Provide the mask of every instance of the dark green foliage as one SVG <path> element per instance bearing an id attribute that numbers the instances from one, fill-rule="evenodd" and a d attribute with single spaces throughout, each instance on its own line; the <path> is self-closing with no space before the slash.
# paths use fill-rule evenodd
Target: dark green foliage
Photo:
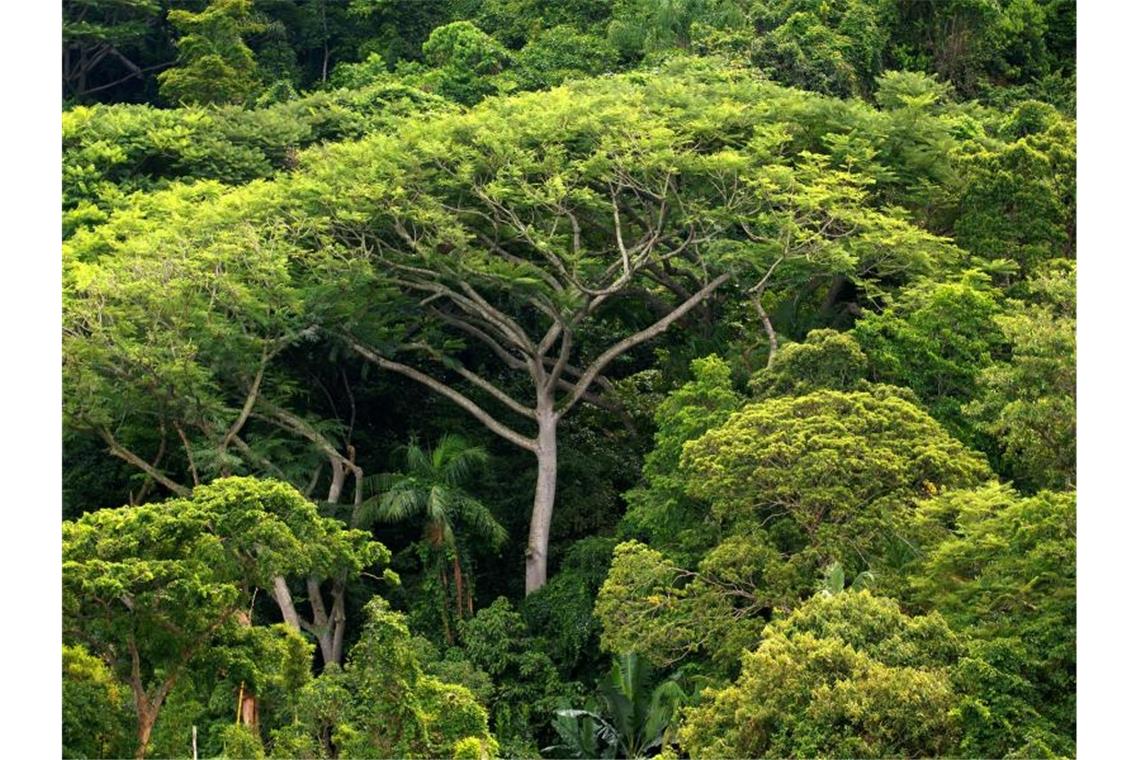
<path id="1" fill-rule="evenodd" d="M 563 674 L 573 675 L 590 666 L 596 666 L 599 657 L 598 638 L 601 628 L 593 612 L 595 598 L 609 567 L 616 540 L 600 536 L 579 540 L 568 549 L 558 571 L 542 589 L 526 597 L 522 606 L 522 613 L 530 630 L 544 642 L 544 647 Z"/>
<path id="2" fill-rule="evenodd" d="M 932 415 L 963 441 L 985 451 L 988 442 L 962 413 L 962 406 L 976 397 L 978 375 L 1002 353 L 1004 340 L 995 318 L 1002 311 L 998 294 L 983 274 L 971 271 L 952 282 L 920 282 L 901 291 L 896 299 L 881 313 L 867 315 L 857 323 L 852 334 L 870 358 L 870 375 L 872 379 L 909 388 L 915 392 Z"/>
<path id="3" fill-rule="evenodd" d="M 717 356 L 692 361 L 693 379 L 669 395 L 656 410 L 657 431 L 654 437 L 655 447 L 646 457 L 643 473 L 646 484 L 626 494 L 629 509 L 623 522 L 623 533 L 628 537 L 641 536 L 683 559 L 693 559 L 714 541 L 715 529 L 707 520 L 704 506 L 694 501 L 685 491 L 685 478 L 678 470 L 684 443 L 697 437 L 727 419 L 742 403 L 741 396 L 734 390 L 729 366 Z"/>
<path id="4" fill-rule="evenodd" d="M 575 684 L 563 684 L 554 665 L 537 640 L 529 634 L 524 619 L 505 598 L 500 597 L 490 605 L 478 611 L 474 618 L 461 622 L 459 628 L 461 647 L 465 658 L 495 681 L 494 695 L 488 707 L 494 734 L 504 743 L 511 746 L 536 746 L 543 735 L 550 713 L 575 692 Z"/>
<path id="5" fill-rule="evenodd" d="M 777 81 L 791 86 L 846 97 L 869 94 L 873 90 L 875 77 L 880 73 L 889 31 L 885 26 L 884 12 L 886 4 L 872 0 L 842 0 L 826 3 L 786 0 L 782 2 L 759 3 L 755 23 L 763 32 L 753 43 L 751 55 L 753 64 Z"/>
<path id="6" fill-rule="evenodd" d="M 498 550 L 507 539 L 506 530 L 496 520 L 487 507 L 464 489 L 474 473 L 488 462 L 487 451 L 454 435 L 444 435 L 432 449 L 423 449 L 414 440 L 404 447 L 405 467 L 402 472 L 380 474 L 365 482 L 377 492 L 354 508 L 353 522 L 361 527 L 380 522 L 394 523 L 414 520 L 423 525 L 423 539 L 418 552 L 426 581 L 434 585 L 438 578 L 439 605 L 444 638 L 452 644 L 454 623 L 473 613 L 474 581 L 471 571 L 471 545 L 482 541 Z"/>
<path id="7" fill-rule="evenodd" d="M 300 722 L 308 728 L 308 742 L 293 734 L 288 741 L 310 747 L 318 741 L 327 753 L 335 745 L 341 757 L 450 757 L 460 740 L 473 739 L 481 744 L 486 754 L 494 756 L 498 745 L 487 729 L 487 714 L 467 688 L 441 681 L 424 673 L 402 614 L 391 611 L 383 599 L 376 597 L 365 606 L 366 620 L 362 636 L 350 652 L 344 669 L 330 668 L 300 691 Z"/>
<path id="8" fill-rule="evenodd" d="M 993 485 L 983 490 L 952 492 L 922 505 L 918 534 L 928 549 L 913 571 L 909 596 L 930 609 L 940 610 L 950 621 L 977 636 L 1016 652 L 1017 657 L 1007 656 L 1005 666 L 1036 687 L 1024 698 L 1041 714 L 1049 717 L 1060 735 L 1070 735 L 1073 729 L 1076 665 L 1075 541 L 1076 517 L 1074 496 L 1043 491 L 1032 497 L 1018 497 L 1010 488 Z"/>
<path id="9" fill-rule="evenodd" d="M 615 658 L 611 670 L 599 683 L 600 704 L 598 713 L 579 709 L 563 709 L 556 712 L 553 724 L 561 743 L 543 751 L 562 757 L 589 758 L 642 758 L 672 743 L 672 727 L 680 707 L 689 698 L 674 679 L 666 679 L 654 687 L 652 666 L 647 661 L 634 653 Z"/>
<path id="10" fill-rule="evenodd" d="M 1019 105 L 1002 126 L 1007 142 L 988 150 L 982 150 L 965 157 L 963 171 L 965 184 L 954 229 L 955 237 L 962 246 L 984 259 L 1009 259 L 1016 263 L 1021 276 L 1033 275 L 1051 259 L 1071 256 L 1075 245 L 1075 125 L 1047 106 L 1030 101 Z"/>
<path id="11" fill-rule="evenodd" d="M 253 95 L 258 85 L 257 65 L 252 52 L 244 42 L 243 35 L 264 30 L 252 18 L 252 0 L 212 0 L 206 9 L 198 13 L 182 10 L 173 10 L 166 17 L 178 32 L 178 65 L 158 74 L 161 96 L 172 104 L 244 103 Z"/>

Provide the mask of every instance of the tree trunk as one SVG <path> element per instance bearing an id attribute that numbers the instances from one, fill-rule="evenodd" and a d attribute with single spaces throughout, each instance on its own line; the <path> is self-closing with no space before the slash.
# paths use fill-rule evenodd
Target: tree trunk
<path id="1" fill-rule="evenodd" d="M 462 572 L 458 557 L 457 549 L 453 557 L 453 575 L 455 580 L 456 596 L 456 608 L 457 620 L 463 619 L 463 598 L 464 594 L 463 590 L 464 586 Z"/>
<path id="2" fill-rule="evenodd" d="M 441 621 L 446 642 L 450 645 L 454 643 L 453 637 L 448 620 L 449 616 L 448 609 L 448 588 L 446 568 L 441 565 L 440 568 L 441 593 Z"/>
<path id="3" fill-rule="evenodd" d="M 135 757 L 140 760 L 146 757 L 148 747 L 151 734 L 158 715 L 158 707 L 140 703 L 136 705 L 138 716 L 138 726 L 137 735 L 138 745 Z"/>
<path id="4" fill-rule="evenodd" d="M 535 451 L 537 462 L 537 477 L 526 558 L 525 593 L 529 595 L 545 585 L 547 578 L 547 555 L 555 497 L 557 473 L 557 442 L 556 438 L 558 418 L 554 413 L 550 399 L 540 400 L 537 412 L 538 426 L 537 445 Z"/>
<path id="5" fill-rule="evenodd" d="M 284 622 L 295 630 L 299 632 L 301 629 L 299 617 L 292 599 L 291 593 L 288 587 L 286 580 L 283 576 L 278 575 L 273 578 L 273 594 L 276 601 L 282 614 Z"/>
<path id="6" fill-rule="evenodd" d="M 248 690 L 243 690 L 241 697 L 241 702 L 239 708 L 239 720 L 241 724 L 249 727 L 254 734 L 259 734 L 259 706 L 257 696 Z"/>
<path id="7" fill-rule="evenodd" d="M 343 659 L 344 635 L 347 622 L 345 610 L 346 583 L 340 580 L 334 581 L 332 592 L 333 600 L 331 621 L 332 635 L 332 641 L 331 650 L 333 661 L 339 664 Z"/>

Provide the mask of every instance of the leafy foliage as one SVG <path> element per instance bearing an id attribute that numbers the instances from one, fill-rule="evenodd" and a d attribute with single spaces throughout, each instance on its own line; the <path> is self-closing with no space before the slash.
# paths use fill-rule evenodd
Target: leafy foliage
<path id="1" fill-rule="evenodd" d="M 940 616 L 907 617 L 894 602 L 862 591 L 815 597 L 784 620 L 770 624 L 758 649 L 745 655 L 740 678 L 730 687 L 707 695 L 702 705 L 690 711 L 680 733 L 681 746 L 694 757 L 717 756 L 778 757 L 812 755 L 873 757 L 895 755 L 936 755 L 953 752 L 958 729 L 951 714 L 956 698 L 948 670 L 961 654 L 962 644 Z"/>
<path id="2" fill-rule="evenodd" d="M 321 758 L 555 756 L 870 756 L 1071 757 L 1075 752 L 1075 4 L 1070 0 L 350 0 L 67 0 L 63 3 L 64 475 L 64 756 L 186 756 L 196 726 L 199 756 Z"/>

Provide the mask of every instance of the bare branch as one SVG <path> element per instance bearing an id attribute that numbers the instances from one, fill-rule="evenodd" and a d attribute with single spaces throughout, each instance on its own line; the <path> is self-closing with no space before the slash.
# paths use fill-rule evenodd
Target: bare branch
<path id="1" fill-rule="evenodd" d="M 703 288 L 681 304 L 668 315 L 660 319 L 652 325 L 614 344 L 599 356 L 583 373 L 570 396 L 561 406 L 558 412 L 559 418 L 573 407 L 586 391 L 592 381 L 613 359 L 640 344 L 657 336 L 703 301 L 706 297 L 731 278 L 731 273 L 726 272 L 712 280 Z"/>
<path id="2" fill-rule="evenodd" d="M 121 445 L 106 428 L 100 428 L 98 432 L 108 446 L 111 454 L 127 462 L 140 469 L 156 481 L 160 483 L 174 493 L 184 497 L 190 495 L 190 489 L 174 481 L 155 467 Z"/>
<path id="3" fill-rule="evenodd" d="M 534 452 L 538 445 L 534 440 L 526 437 L 509 428 L 494 418 L 477 404 L 465 395 L 442 382 L 423 373 L 407 365 L 384 358 L 348 334 L 341 334 L 353 350 L 369 361 L 381 367 L 401 374 L 422 384 L 448 398 L 471 414 L 493 432 L 521 448 Z"/>
<path id="4" fill-rule="evenodd" d="M 238 434 L 248 419 L 256 401 L 265 370 L 269 358 L 267 353 L 263 351 L 262 359 L 238 417 L 227 431 L 219 447 L 219 452 L 224 454 L 233 440 Z"/>

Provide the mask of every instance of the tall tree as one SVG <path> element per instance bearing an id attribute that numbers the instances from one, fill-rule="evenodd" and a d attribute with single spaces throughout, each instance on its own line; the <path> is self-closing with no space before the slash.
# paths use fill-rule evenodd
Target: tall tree
<path id="1" fill-rule="evenodd" d="M 570 90 L 498 101 L 454 118 L 407 126 L 397 142 L 385 137 L 328 150 L 296 191 L 312 196 L 343 256 L 369 269 L 368 281 L 355 266 L 339 297 L 342 312 L 333 331 L 359 356 L 384 369 L 403 375 L 456 402 L 497 435 L 536 456 L 538 471 L 527 552 L 526 587 L 530 593 L 544 584 L 557 477 L 559 423 L 582 400 L 599 402 L 609 365 L 693 314 L 712 324 L 711 296 L 729 286 L 757 292 L 776 285 L 792 293 L 836 275 L 869 285 L 880 273 L 902 274 L 955 254 L 944 243 L 908 224 L 899 213 L 866 208 L 866 179 L 813 154 L 785 155 L 786 132 L 757 113 L 721 123 L 705 110 L 725 101 L 741 104 L 752 87 L 707 80 L 700 72 L 641 87 L 633 79 L 576 86 Z M 532 400 L 523 402 L 509 391 L 527 388 Z M 513 417 L 490 412 L 487 402 L 497 405 Z"/>
<path id="2" fill-rule="evenodd" d="M 464 490 L 465 482 L 477 467 L 487 461 L 487 452 L 455 435 L 444 435 L 432 449 L 426 450 L 413 441 L 404 447 L 406 466 L 403 472 L 379 474 L 370 479 L 381 492 L 361 504 L 354 519 L 358 525 L 367 525 L 375 521 L 398 522 L 420 517 L 424 522 L 424 540 L 441 585 L 441 610 L 445 637 L 450 642 L 453 638 L 449 622 L 448 602 L 450 594 L 454 593 L 456 620 L 473 613 L 473 592 L 471 580 L 464 575 L 456 529 L 461 525 L 475 537 L 489 540 L 496 548 L 507 540 L 506 530 L 495 519 L 488 508 Z M 453 587 L 449 592 L 446 562 L 450 559 Z"/>

